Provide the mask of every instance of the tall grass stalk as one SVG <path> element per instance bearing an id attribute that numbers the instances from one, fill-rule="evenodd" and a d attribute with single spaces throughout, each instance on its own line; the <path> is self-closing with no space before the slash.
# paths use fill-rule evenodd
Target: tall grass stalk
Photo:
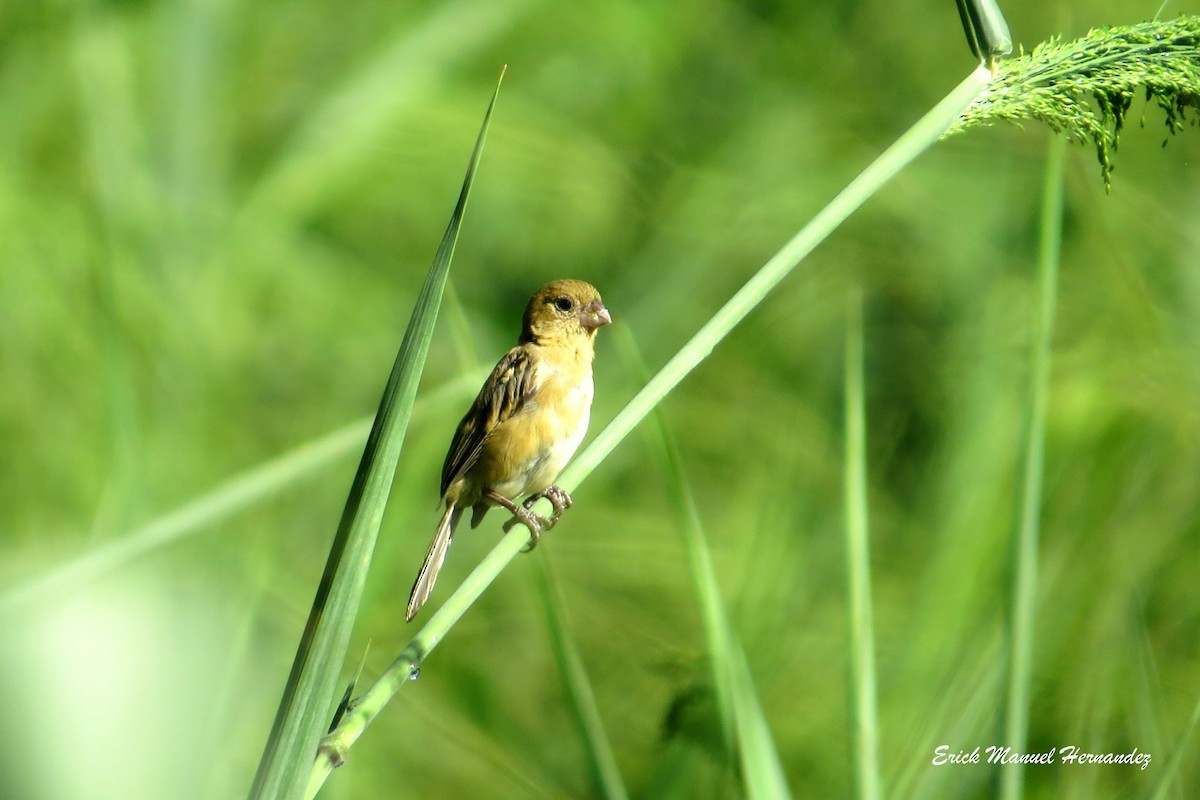
<path id="1" fill-rule="evenodd" d="M 411 413 L 466 206 L 499 90 L 499 82 L 487 109 L 450 222 L 426 278 L 395 361 L 343 513 L 309 617 L 250 795 L 254 800 L 300 797 L 307 788 L 311 793 L 310 767 L 323 731 L 328 730 L 330 702 L 342 665 Z"/>
<path id="2" fill-rule="evenodd" d="M 1038 266 L 1039 298 L 1031 349 L 1031 382 L 1025 405 L 1022 444 L 1024 455 L 1020 487 L 1018 527 L 1014 541 L 1009 636 L 1009 669 L 1003 741 L 1017 753 L 1023 753 L 1027 742 L 1036 604 L 1040 526 L 1044 469 L 1045 427 L 1062 228 L 1065 138 L 1051 137 L 1044 175 Z M 1024 765 L 1019 763 L 1001 768 L 1001 796 L 1006 800 L 1017 800 L 1022 796 Z"/>
<path id="3" fill-rule="evenodd" d="M 878 732 L 874 637 L 872 615 L 866 461 L 866 430 L 864 384 L 863 299 L 861 289 L 851 291 L 847 304 L 845 359 L 845 444 L 844 465 L 848 627 L 852 717 L 854 728 L 854 768 L 858 797 L 864 800 L 878 800 L 881 794 L 878 758 Z"/>

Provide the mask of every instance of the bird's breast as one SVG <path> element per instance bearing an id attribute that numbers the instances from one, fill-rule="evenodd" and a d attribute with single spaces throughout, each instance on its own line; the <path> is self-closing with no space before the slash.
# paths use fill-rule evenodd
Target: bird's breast
<path id="1" fill-rule="evenodd" d="M 538 367 L 537 381 L 529 399 L 519 413 L 508 419 L 495 433 L 507 446 L 496 447 L 492 455 L 505 462 L 488 469 L 497 479 L 491 487 L 504 496 L 515 499 L 542 491 L 553 483 L 580 445 L 587 431 L 594 388 L 590 365 L 583 367 L 576 364 L 560 365 L 551 360 L 544 360 Z"/>

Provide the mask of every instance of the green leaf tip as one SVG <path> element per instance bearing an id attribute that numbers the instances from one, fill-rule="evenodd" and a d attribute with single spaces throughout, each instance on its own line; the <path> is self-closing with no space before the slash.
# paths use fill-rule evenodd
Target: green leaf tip
<path id="1" fill-rule="evenodd" d="M 248 797 L 252 800 L 283 800 L 315 796 L 330 770 L 344 762 L 346 745 L 336 733 L 350 720 L 365 726 L 362 700 L 353 700 L 355 678 L 335 711 L 332 724 L 327 714 L 343 663 L 399 458 L 428 351 L 465 209 L 499 91 L 499 81 L 484 116 L 454 210 L 417 299 L 384 391 L 342 514 L 278 710 Z M 322 737 L 331 723 L 334 731 Z"/>
<path id="2" fill-rule="evenodd" d="M 1003 120 L 1017 123 L 1030 119 L 1042 121 L 1054 131 L 1094 145 L 1106 188 L 1110 186 L 1114 155 L 1125 118 L 1140 88 L 1148 100 L 1164 110 L 1166 130 L 1172 135 L 1183 130 L 1190 108 L 1192 125 L 1200 114 L 1200 16 L 1182 16 L 1174 20 L 1147 22 L 1129 26 L 1096 28 L 1070 43 L 1056 37 L 1036 46 L 1032 52 L 998 62 L 988 90 L 981 94 L 946 135 Z"/>

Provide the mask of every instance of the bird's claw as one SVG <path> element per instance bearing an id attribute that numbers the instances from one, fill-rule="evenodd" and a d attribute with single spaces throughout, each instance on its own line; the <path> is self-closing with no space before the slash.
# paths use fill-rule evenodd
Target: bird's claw
<path id="1" fill-rule="evenodd" d="M 562 515 L 564 511 L 573 505 L 573 501 L 569 493 L 556 485 L 552 485 L 546 489 L 529 497 L 523 504 L 524 508 L 528 511 L 540 499 L 547 499 L 553 507 L 553 512 L 547 521 L 549 524 L 542 529 L 548 529 L 556 523 Z"/>
<path id="2" fill-rule="evenodd" d="M 536 548 L 540 540 L 541 533 L 553 526 L 553 522 L 545 517 L 534 513 L 523 506 L 518 506 L 514 511 L 514 518 L 509 520 L 503 525 L 503 529 L 506 533 L 515 525 L 519 523 L 524 525 L 530 532 L 530 539 L 523 552 L 529 552 Z"/>
<path id="3" fill-rule="evenodd" d="M 530 496 L 521 505 L 512 507 L 513 517 L 502 526 L 506 534 L 517 522 L 524 525 L 530 530 L 530 540 L 524 552 L 532 551 L 539 544 L 541 533 L 555 526 L 564 511 L 572 506 L 573 502 L 569 494 L 558 486 L 553 485 L 542 491 Z M 537 501 L 544 498 L 549 501 L 553 507 L 553 512 L 547 517 L 534 513 L 531 509 Z"/>

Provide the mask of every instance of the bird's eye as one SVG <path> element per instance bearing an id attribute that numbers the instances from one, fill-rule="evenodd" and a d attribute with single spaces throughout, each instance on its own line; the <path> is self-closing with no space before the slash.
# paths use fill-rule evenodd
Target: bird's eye
<path id="1" fill-rule="evenodd" d="M 573 308 L 574 304 L 570 297 L 560 296 L 553 301 L 557 309 L 563 312 L 570 312 Z"/>

